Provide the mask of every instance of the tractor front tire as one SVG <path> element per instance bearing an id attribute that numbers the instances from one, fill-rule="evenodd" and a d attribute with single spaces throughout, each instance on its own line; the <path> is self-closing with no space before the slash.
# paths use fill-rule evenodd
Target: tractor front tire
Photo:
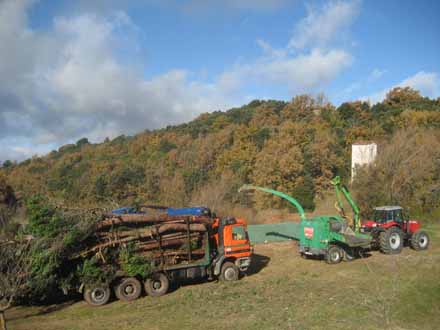
<path id="1" fill-rule="evenodd" d="M 343 258 L 344 253 L 342 249 L 338 246 L 334 245 L 331 245 L 328 249 L 327 253 L 325 257 L 327 263 L 330 264 L 336 264 L 341 262 Z"/>
<path id="2" fill-rule="evenodd" d="M 107 304 L 110 299 L 111 295 L 110 287 L 102 285 L 104 286 L 96 285 L 98 286 L 93 286 L 85 289 L 84 294 L 83 296 L 85 301 L 90 305 L 96 307 L 101 306 Z"/>
<path id="3" fill-rule="evenodd" d="M 122 301 L 129 302 L 135 300 L 139 298 L 142 292 L 142 288 L 141 284 L 137 278 L 133 277 L 127 277 L 129 278 L 124 278 L 116 285 L 114 289 L 116 297 L 120 300 Z"/>
<path id="4" fill-rule="evenodd" d="M 235 281 L 239 279 L 239 276 L 240 272 L 237 266 L 232 262 L 227 261 L 223 264 L 221 268 L 220 279 L 222 281 L 228 282 L 231 281 Z"/>
<path id="5" fill-rule="evenodd" d="M 156 273 L 158 274 L 154 274 L 151 278 L 149 278 L 145 281 L 144 286 L 145 290 L 148 295 L 153 297 L 157 297 L 165 295 L 168 291 L 169 287 L 169 280 L 167 276 L 165 274 L 161 273 Z"/>
<path id="6" fill-rule="evenodd" d="M 415 251 L 425 250 L 428 248 L 430 241 L 429 235 L 423 230 L 418 230 L 412 234 L 411 239 L 411 246 Z"/>
<path id="7" fill-rule="evenodd" d="M 397 227 L 390 227 L 390 228 L 380 233 L 379 238 L 380 249 L 382 253 L 387 254 L 400 254 L 403 247 L 403 234 L 401 229 Z"/>

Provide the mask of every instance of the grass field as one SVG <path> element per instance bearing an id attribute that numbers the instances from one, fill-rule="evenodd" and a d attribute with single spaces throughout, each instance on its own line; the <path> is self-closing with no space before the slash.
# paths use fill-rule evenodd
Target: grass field
<path id="1" fill-rule="evenodd" d="M 322 261 L 301 259 L 295 242 L 276 243 L 269 245 L 259 245 L 255 247 L 255 260 L 249 275 L 237 282 L 227 284 L 214 282 L 185 285 L 160 298 L 144 297 L 132 303 L 113 302 L 100 308 L 92 308 L 81 301 L 71 301 L 59 305 L 39 307 L 17 307 L 7 312 L 9 330 L 33 330 L 88 329 L 98 330 L 151 329 L 343 329 L 440 329 L 440 225 L 430 225 L 428 229 L 432 239 L 429 251 L 418 252 L 405 248 L 402 254 L 395 256 L 386 256 L 374 251 L 370 257 L 336 265 L 328 265 Z"/>

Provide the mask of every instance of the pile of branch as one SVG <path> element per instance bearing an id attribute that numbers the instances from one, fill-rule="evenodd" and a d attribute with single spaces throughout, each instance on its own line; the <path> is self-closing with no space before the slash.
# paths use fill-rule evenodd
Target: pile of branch
<path id="1" fill-rule="evenodd" d="M 71 258 L 86 257 L 91 255 L 98 254 L 105 249 L 125 247 L 129 244 L 134 244 L 136 253 L 154 258 L 159 260 L 163 263 L 168 263 L 171 256 L 173 259 L 172 263 L 197 259 L 204 256 L 204 234 L 208 231 L 207 226 L 212 222 L 211 218 L 203 216 L 170 216 L 164 213 L 156 214 L 129 214 L 123 215 L 105 214 L 102 219 L 96 223 L 94 233 L 86 240 L 82 249 Z"/>

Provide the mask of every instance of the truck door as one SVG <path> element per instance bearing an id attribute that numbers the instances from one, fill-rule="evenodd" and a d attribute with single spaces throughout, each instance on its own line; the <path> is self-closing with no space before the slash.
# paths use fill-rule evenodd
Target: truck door
<path id="1" fill-rule="evenodd" d="M 225 255 L 228 256 L 240 257 L 244 254 L 249 254 L 250 250 L 250 244 L 247 232 L 244 224 L 233 224 L 235 225 L 224 226 L 224 247 Z"/>

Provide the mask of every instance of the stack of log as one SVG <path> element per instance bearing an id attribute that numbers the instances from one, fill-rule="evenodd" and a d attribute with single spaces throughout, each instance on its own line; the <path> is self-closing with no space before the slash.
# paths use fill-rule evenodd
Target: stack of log
<path id="1" fill-rule="evenodd" d="M 102 220 L 97 222 L 94 233 L 88 241 L 87 247 L 78 254 L 83 257 L 99 253 L 105 249 L 114 248 L 119 248 L 130 244 L 134 247 L 137 254 L 146 256 L 156 261 L 157 264 L 178 264 L 184 262 L 190 262 L 204 257 L 206 244 L 206 234 L 212 221 L 211 217 L 203 216 L 170 216 L 165 213 L 158 213 L 154 214 L 126 214 L 122 215 L 106 214 Z"/>

